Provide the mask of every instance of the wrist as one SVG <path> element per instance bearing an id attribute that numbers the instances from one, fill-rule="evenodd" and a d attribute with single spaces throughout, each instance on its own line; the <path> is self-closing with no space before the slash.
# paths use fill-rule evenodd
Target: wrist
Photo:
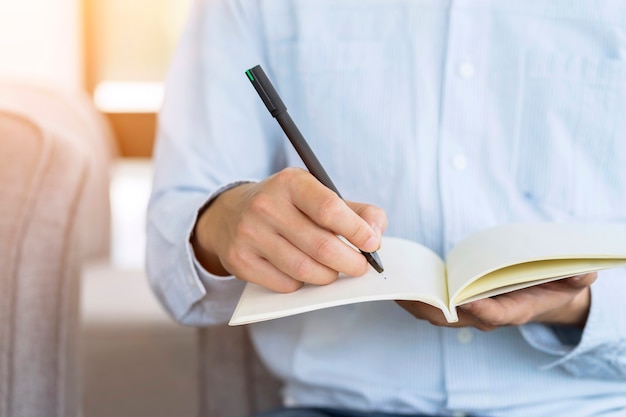
<path id="1" fill-rule="evenodd" d="M 225 189 L 201 208 L 190 239 L 196 258 L 205 270 L 213 275 L 224 276 L 232 275 L 221 262 L 219 254 L 220 245 L 224 245 L 228 236 L 228 228 L 234 216 L 238 216 L 241 209 L 241 202 L 250 188 L 255 186 L 256 182 L 242 181 L 233 184 Z"/>
<path id="2" fill-rule="evenodd" d="M 206 271 L 214 275 L 223 276 L 231 275 L 223 266 L 216 252 L 212 243 L 212 235 L 214 231 L 209 223 L 210 217 L 208 206 L 199 215 L 191 235 L 190 240 L 196 259 Z"/>
<path id="3" fill-rule="evenodd" d="M 243 182 L 237 184 L 230 188 L 224 190 L 200 209 L 198 217 L 190 238 L 190 242 L 197 260 L 206 271 L 214 275 L 223 276 L 232 275 L 223 265 L 218 254 L 218 242 L 224 242 L 224 238 L 220 238 L 220 228 L 228 223 L 224 214 L 238 205 L 236 201 L 232 202 L 232 196 L 238 194 L 253 183 L 247 182 Z"/>

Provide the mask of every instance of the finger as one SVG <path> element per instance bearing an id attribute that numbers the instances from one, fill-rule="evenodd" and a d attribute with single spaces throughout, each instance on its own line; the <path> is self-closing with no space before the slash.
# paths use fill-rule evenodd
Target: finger
<path id="1" fill-rule="evenodd" d="M 270 240 L 270 244 L 262 250 L 260 254 L 284 274 L 300 282 L 318 285 L 325 285 L 335 281 L 338 276 L 337 270 L 331 268 L 319 262 L 295 246 L 289 241 L 278 234 L 275 238 Z M 348 248 L 354 255 L 359 255 L 355 250 Z M 340 242 L 336 237 L 331 235 L 332 238 Z"/>
<path id="2" fill-rule="evenodd" d="M 404 309 L 418 319 L 427 321 L 431 324 L 442 327 L 460 328 L 463 327 L 476 327 L 482 330 L 493 330 L 494 326 L 489 326 L 478 320 L 473 316 L 461 310 L 457 311 L 459 321 L 452 323 L 448 322 L 440 309 L 429 304 L 420 302 L 403 300 L 397 300 L 396 302 Z"/>
<path id="3" fill-rule="evenodd" d="M 304 233 L 288 236 L 293 243 L 313 260 L 327 267 L 331 270 L 343 273 L 354 277 L 363 275 L 369 270 L 369 266 L 365 257 L 341 240 L 335 235 L 326 231 L 316 231 L 308 238 Z"/>
<path id="4" fill-rule="evenodd" d="M 235 266 L 231 269 L 234 276 L 239 279 L 259 285 L 276 292 L 285 293 L 294 292 L 304 284 L 281 271 L 265 259 L 251 252 L 245 253 L 238 253 L 238 259 L 235 263 Z"/>
<path id="5" fill-rule="evenodd" d="M 236 239 L 236 250 L 249 250 L 268 260 L 289 276 L 301 281 L 322 284 L 329 282 L 337 277 L 337 271 L 356 276 L 364 274 L 368 269 L 368 264 L 363 256 L 342 241 L 337 236 L 314 222 L 300 210 L 291 200 L 290 194 L 279 192 L 286 186 L 293 188 L 289 181 L 306 181 L 312 177 L 301 169 L 289 169 L 276 174 L 263 183 L 264 192 L 257 192 L 249 198 L 248 205 L 234 232 Z M 333 194 L 318 183 L 315 186 Z"/>
<path id="6" fill-rule="evenodd" d="M 564 279 L 557 282 L 575 289 L 583 289 L 589 286 L 594 283 L 598 275 L 596 271 L 591 273 L 583 274 Z"/>
<path id="7" fill-rule="evenodd" d="M 369 268 L 366 260 L 363 256 L 332 233 L 314 223 L 301 212 L 295 210 L 285 212 L 280 221 L 273 225 L 279 234 L 296 248 L 310 257 L 310 261 L 316 261 L 331 270 L 341 272 L 351 276 L 359 276 L 365 274 Z M 323 283 L 328 281 L 328 272 L 317 279 L 308 275 L 304 276 L 290 274 L 299 271 L 307 273 L 310 267 L 309 260 L 303 259 L 301 255 L 294 253 L 286 247 L 274 247 L 284 258 L 288 253 L 294 257 L 291 262 L 301 262 L 298 268 L 281 269 L 291 275 L 306 282 Z M 295 227 L 289 225 L 299 225 Z"/>
<path id="8" fill-rule="evenodd" d="M 266 204 L 254 203 L 252 210 L 248 209 L 250 215 L 242 217 L 241 221 L 233 228 L 229 232 L 228 236 L 229 244 L 223 247 L 219 254 L 220 260 L 226 270 L 231 274 L 242 280 L 257 284 L 278 292 L 288 293 L 294 291 L 302 286 L 302 282 L 295 279 L 282 271 L 266 259 L 269 258 L 268 249 L 276 245 L 275 241 L 284 239 L 274 231 L 270 223 L 259 217 L 257 212 L 259 205 L 265 209 Z"/>
<path id="9" fill-rule="evenodd" d="M 466 304 L 459 308 L 475 316 L 477 320 L 491 326 L 520 325 L 545 317 L 550 317 L 574 300 L 580 293 L 588 288 L 597 278 L 597 273 L 594 272 L 554 281 Z"/>
<path id="10" fill-rule="evenodd" d="M 369 204 L 347 201 L 345 202 L 353 211 L 367 222 L 377 234 L 379 238 L 380 238 L 386 229 L 388 224 L 388 220 L 385 212 L 380 208 Z"/>
<path id="11" fill-rule="evenodd" d="M 540 317 L 550 314 L 562 307 L 573 299 L 581 290 L 572 290 L 566 291 L 560 290 L 554 291 L 535 287 L 528 289 L 520 290 L 490 298 L 480 300 L 461 306 L 462 309 L 473 316 L 479 321 L 488 326 L 498 327 L 505 326 L 519 326 L 535 320 Z"/>
<path id="12" fill-rule="evenodd" d="M 335 193 L 321 184 L 312 175 L 308 174 L 299 183 L 290 183 L 292 187 L 291 192 L 294 205 L 317 224 L 335 234 L 343 236 L 351 243 L 361 250 L 369 252 L 377 250 L 380 245 L 380 238 L 378 233 L 362 218 L 356 213 Z"/>
<path id="13" fill-rule="evenodd" d="M 527 323 L 530 317 L 529 307 L 515 298 L 507 297 L 496 297 L 479 300 L 459 306 L 459 310 L 463 311 L 471 316 L 483 326 L 490 328 L 512 325 L 521 325 Z"/>
<path id="14" fill-rule="evenodd" d="M 433 325 L 451 327 L 459 325 L 459 323 L 448 323 L 440 309 L 425 303 L 405 300 L 396 300 L 396 303 L 416 318 L 418 319 L 427 321 Z"/>
<path id="15" fill-rule="evenodd" d="M 309 283 L 317 285 L 325 285 L 337 280 L 338 272 L 327 267 L 314 260 L 285 241 L 282 237 L 279 236 L 271 242 L 279 240 L 285 244 L 274 244 L 273 247 L 279 247 L 278 251 L 273 252 L 271 248 L 267 250 L 261 250 L 258 254 L 251 251 L 233 251 L 232 255 L 225 259 L 225 264 L 229 271 L 239 279 L 257 284 L 277 292 L 286 293 L 295 291 L 305 283 Z"/>

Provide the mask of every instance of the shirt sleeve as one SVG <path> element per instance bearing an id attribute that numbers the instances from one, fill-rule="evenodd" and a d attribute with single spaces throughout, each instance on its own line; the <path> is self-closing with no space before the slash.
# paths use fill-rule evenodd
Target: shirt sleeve
<path id="1" fill-rule="evenodd" d="M 212 276 L 198 268 L 189 240 L 200 209 L 208 201 L 225 189 L 243 181 L 257 181 L 277 171 L 283 163 L 280 135 L 245 75 L 247 69 L 265 62 L 260 19 L 256 1 L 242 0 L 198 0 L 192 6 L 190 17 L 173 60 L 166 82 L 165 100 L 159 115 L 155 150 L 153 187 L 148 209 L 146 267 L 150 284 L 160 301 L 176 320 L 188 325 L 204 325 L 222 322 L 228 319 L 242 288 L 242 283 L 232 277 L 227 278 Z"/>
<path id="2" fill-rule="evenodd" d="M 578 377 L 609 379 L 626 379 L 626 304 L 623 299 L 626 292 L 626 269 L 613 269 L 599 272 L 599 277 L 591 288 L 591 307 L 584 330 L 533 323 L 520 327 L 522 335 L 530 345 L 539 350 L 554 356 L 555 360 L 545 365 L 545 369 L 560 367 Z"/>

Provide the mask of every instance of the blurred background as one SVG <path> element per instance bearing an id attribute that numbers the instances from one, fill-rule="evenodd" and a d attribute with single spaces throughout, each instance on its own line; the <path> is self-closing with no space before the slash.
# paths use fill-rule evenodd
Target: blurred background
<path id="1" fill-rule="evenodd" d="M 144 273 L 145 213 L 151 182 L 151 155 L 155 129 L 156 113 L 161 105 L 164 80 L 172 54 L 183 28 L 190 4 L 190 0 L 0 0 L 0 79 L 84 92 L 111 125 L 117 150 L 110 171 L 111 237 L 110 257 L 85 264 L 81 277 L 81 344 L 80 349 L 83 413 L 84 417 L 115 416 L 184 416 L 197 414 L 197 336 L 193 330 L 174 324 L 157 303 L 149 289 Z"/>
<path id="2" fill-rule="evenodd" d="M 153 135 L 155 111 L 159 108 L 162 97 L 162 84 L 173 52 L 183 28 L 191 0 L 134 0 L 130 2 L 122 0 L 22 0 L 18 1 L 0 0 L 0 75 L 57 84 L 67 88 L 86 89 L 92 96 L 97 106 L 112 120 L 123 156 L 149 156 Z"/>

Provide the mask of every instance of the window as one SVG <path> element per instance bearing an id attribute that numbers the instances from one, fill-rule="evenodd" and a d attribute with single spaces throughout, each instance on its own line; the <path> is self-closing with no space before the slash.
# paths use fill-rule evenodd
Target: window
<path id="1" fill-rule="evenodd" d="M 148 156 L 151 152 L 156 120 L 155 114 L 161 106 L 163 90 L 162 84 L 189 10 L 190 0 L 84 0 L 85 44 L 85 80 L 88 91 L 92 92 L 97 106 L 108 115 L 118 138 L 122 156 Z"/>

